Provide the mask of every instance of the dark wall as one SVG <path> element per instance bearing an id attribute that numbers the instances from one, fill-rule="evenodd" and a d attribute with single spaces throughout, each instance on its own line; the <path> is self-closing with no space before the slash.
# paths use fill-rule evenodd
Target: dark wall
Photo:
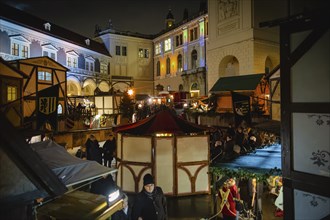
<path id="1" fill-rule="evenodd" d="M 5 53 L 10 54 L 10 40 L 7 32 L 5 31 L 0 31 L 0 52 L 1 52 Z"/>

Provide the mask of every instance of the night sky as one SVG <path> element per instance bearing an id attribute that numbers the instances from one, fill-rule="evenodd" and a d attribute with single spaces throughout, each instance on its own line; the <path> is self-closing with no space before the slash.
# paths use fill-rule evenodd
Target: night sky
<path id="1" fill-rule="evenodd" d="M 122 31 L 127 31 L 136 32 L 144 34 L 154 34 L 158 33 L 165 28 L 165 19 L 169 8 L 171 10 L 176 22 L 180 22 L 183 17 L 183 12 L 186 7 L 190 16 L 198 13 L 201 0 L 94 0 L 90 1 L 76 0 L 0 0 L 0 2 L 4 3 L 22 10 L 53 23 L 78 33 L 87 37 L 93 37 L 96 25 L 100 26 L 102 30 L 108 27 L 109 18 L 111 19 L 114 29 Z"/>

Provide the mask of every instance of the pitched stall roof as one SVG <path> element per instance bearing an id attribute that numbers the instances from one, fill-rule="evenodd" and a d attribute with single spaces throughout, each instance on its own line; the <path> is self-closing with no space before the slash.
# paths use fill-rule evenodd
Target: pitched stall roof
<path id="1" fill-rule="evenodd" d="M 211 89 L 210 92 L 217 93 L 217 92 L 234 91 L 248 91 L 255 90 L 257 86 L 260 82 L 264 75 L 263 73 L 261 74 L 254 74 L 237 76 L 225 77 L 220 77 Z"/>
<path id="2" fill-rule="evenodd" d="M 34 30 L 47 35 L 69 42 L 96 52 L 109 56 L 111 56 L 104 44 L 100 43 L 89 38 L 76 33 L 45 20 L 17 9 L 9 6 L 5 4 L 0 3 L 0 18 Z M 45 26 L 48 22 L 50 25 L 50 30 L 46 30 Z"/>
<path id="3" fill-rule="evenodd" d="M 114 132 L 125 133 L 129 134 L 142 135 L 151 135 L 157 133 L 166 133 L 181 134 L 196 133 L 200 133 L 209 130 L 210 128 L 203 126 L 198 125 L 187 121 L 177 116 L 169 110 L 163 110 L 147 118 L 132 124 L 124 125 L 113 128 Z"/>
<path id="4" fill-rule="evenodd" d="M 26 204 L 38 198 L 52 196 L 56 196 L 64 194 L 67 190 L 66 186 L 62 183 L 56 175 L 41 161 L 39 156 L 30 148 L 23 137 L 2 113 L 0 113 L 0 130 L 5 132 L 0 132 L 0 139 L 1 137 L 0 147 L 0 206 L 10 206 L 20 204 Z"/>

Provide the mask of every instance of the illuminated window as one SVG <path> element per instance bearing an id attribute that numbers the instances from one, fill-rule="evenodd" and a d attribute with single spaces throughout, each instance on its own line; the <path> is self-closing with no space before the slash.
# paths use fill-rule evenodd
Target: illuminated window
<path id="1" fill-rule="evenodd" d="M 171 50 L 171 38 L 169 38 L 165 40 L 165 48 L 164 46 L 165 51 L 167 51 Z"/>
<path id="2" fill-rule="evenodd" d="M 149 58 L 149 49 L 144 49 L 144 58 Z"/>
<path id="3" fill-rule="evenodd" d="M 28 46 L 24 46 L 23 44 L 22 48 L 21 55 L 23 58 L 28 58 Z"/>
<path id="4" fill-rule="evenodd" d="M 27 58 L 29 57 L 30 41 L 21 35 L 11 35 L 10 38 L 11 51 L 11 55 L 18 56 L 21 58 Z"/>
<path id="5" fill-rule="evenodd" d="M 138 53 L 139 58 L 143 58 L 144 52 L 144 50 L 140 48 L 139 49 L 139 55 Z"/>
<path id="6" fill-rule="evenodd" d="M 44 81 L 51 82 L 52 80 L 52 74 L 48 72 L 40 71 L 38 73 L 38 81 Z"/>
<path id="7" fill-rule="evenodd" d="M 57 113 L 58 114 L 63 114 L 63 108 L 61 104 L 58 104 Z"/>
<path id="8" fill-rule="evenodd" d="M 19 44 L 15 43 L 13 43 L 12 46 L 12 55 L 19 56 Z"/>
<path id="9" fill-rule="evenodd" d="M 139 55 L 138 53 L 139 58 L 149 58 L 149 49 L 145 49 L 139 48 Z"/>
<path id="10" fill-rule="evenodd" d="M 7 101 L 10 102 L 8 101 L 13 101 L 17 99 L 17 87 L 13 86 L 7 86 Z"/>
<path id="11" fill-rule="evenodd" d="M 157 55 L 161 53 L 161 44 L 159 43 L 158 42 L 155 46 L 155 54 Z"/>

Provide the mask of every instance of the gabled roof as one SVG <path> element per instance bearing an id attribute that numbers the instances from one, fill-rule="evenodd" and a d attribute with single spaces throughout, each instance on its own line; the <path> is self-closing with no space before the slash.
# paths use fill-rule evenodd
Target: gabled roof
<path id="1" fill-rule="evenodd" d="M 15 67 L 11 65 L 1 57 L 0 58 L 0 66 L 3 65 L 6 67 L 0 67 L 0 75 L 5 75 L 9 74 L 10 76 L 11 74 L 7 72 L 7 74 L 5 74 L 3 71 L 7 71 L 4 69 L 7 68 L 12 72 L 10 73 L 18 73 L 16 74 L 23 78 L 28 78 L 30 77 L 23 72 Z"/>
<path id="2" fill-rule="evenodd" d="M 5 4 L 0 3 L 0 18 L 17 24 L 39 32 L 77 45 L 105 55 L 110 56 L 109 52 L 106 48 L 104 44 L 98 42 L 64 28 L 32 15 L 25 12 L 9 6 Z M 45 28 L 45 24 L 49 24 L 51 26 L 49 30 Z M 86 39 L 89 39 L 89 46 L 86 42 Z"/>
<path id="3" fill-rule="evenodd" d="M 257 86 L 260 82 L 264 75 L 263 73 L 261 74 L 253 74 L 237 76 L 225 77 L 220 77 L 211 89 L 210 92 L 214 93 L 218 92 L 233 91 L 251 91 L 255 90 Z"/>
<path id="4" fill-rule="evenodd" d="M 122 125 L 123 126 L 114 127 L 113 130 L 115 132 L 131 134 L 142 135 L 152 135 L 156 133 L 163 133 L 182 134 L 197 133 L 201 133 L 210 129 L 210 128 L 203 126 L 198 125 L 187 121 L 177 116 L 172 112 L 167 109 L 166 110 L 162 110 L 151 116 L 147 118 L 132 124 Z"/>

